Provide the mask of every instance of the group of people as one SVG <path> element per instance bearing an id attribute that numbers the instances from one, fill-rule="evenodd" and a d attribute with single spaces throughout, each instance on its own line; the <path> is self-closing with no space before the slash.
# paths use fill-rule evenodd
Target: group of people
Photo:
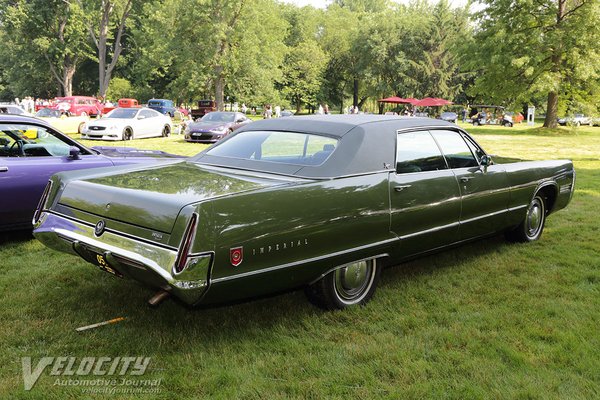
<path id="1" fill-rule="evenodd" d="M 35 113 L 35 107 L 37 103 L 37 100 L 34 100 L 34 98 L 30 96 L 27 96 L 22 99 L 16 98 L 15 99 L 15 104 L 19 106 L 25 111 L 29 113 Z"/>
<path id="2" fill-rule="evenodd" d="M 263 109 L 263 118 L 266 119 L 277 118 L 281 117 L 282 108 L 278 105 L 275 105 L 274 107 L 270 104 L 266 104 Z"/>

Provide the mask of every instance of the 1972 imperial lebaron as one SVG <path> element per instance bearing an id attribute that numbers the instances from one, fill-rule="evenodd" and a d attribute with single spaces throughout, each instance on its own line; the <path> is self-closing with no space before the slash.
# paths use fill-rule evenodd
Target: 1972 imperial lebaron
<path id="1" fill-rule="evenodd" d="M 466 241 L 504 232 L 511 241 L 536 241 L 541 235 L 547 215 L 568 205 L 574 190 L 575 173 L 571 161 L 524 161 L 489 156 L 465 131 L 447 122 L 422 118 L 357 115 L 353 116 L 320 116 L 260 121 L 250 124 L 189 160 L 165 166 L 125 167 L 117 172 L 67 172 L 52 177 L 34 219 L 34 236 L 51 248 L 77 255 L 115 275 L 133 278 L 175 296 L 189 304 L 208 304 L 242 299 L 305 286 L 309 300 L 328 310 L 366 302 L 373 294 L 383 266 Z"/>

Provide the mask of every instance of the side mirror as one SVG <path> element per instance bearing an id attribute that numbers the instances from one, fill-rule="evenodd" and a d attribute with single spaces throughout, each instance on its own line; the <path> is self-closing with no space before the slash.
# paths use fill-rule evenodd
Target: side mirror
<path id="1" fill-rule="evenodd" d="M 74 146 L 70 146 L 69 151 L 69 158 L 72 160 L 79 160 L 80 158 L 80 150 L 78 147 Z"/>
<path id="2" fill-rule="evenodd" d="M 481 165 L 485 167 L 489 166 L 493 164 L 493 160 L 492 160 L 491 156 L 487 155 L 483 155 L 485 156 L 482 156 L 480 161 Z"/>

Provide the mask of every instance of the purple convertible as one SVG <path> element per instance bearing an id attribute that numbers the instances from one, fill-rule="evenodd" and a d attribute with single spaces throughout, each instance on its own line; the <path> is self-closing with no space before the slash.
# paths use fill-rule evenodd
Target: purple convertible
<path id="1" fill-rule="evenodd" d="M 100 147 L 88 148 L 59 132 L 43 121 L 35 118 L 12 115 L 0 115 L 0 231 L 28 228 L 32 227 L 32 217 L 35 209 L 50 176 L 61 171 L 79 169 L 115 166 L 129 164 L 165 161 L 174 161 L 183 157 L 159 151 L 117 147 Z"/>

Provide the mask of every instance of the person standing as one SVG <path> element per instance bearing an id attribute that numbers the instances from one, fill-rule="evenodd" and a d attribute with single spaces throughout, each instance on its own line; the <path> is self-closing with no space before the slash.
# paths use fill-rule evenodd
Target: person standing
<path id="1" fill-rule="evenodd" d="M 467 112 L 466 108 L 463 108 L 461 112 L 462 122 L 465 123 L 466 121 Z"/>
<path id="2" fill-rule="evenodd" d="M 278 105 L 277 104 L 274 108 L 275 114 L 275 118 L 277 118 L 281 117 L 281 107 Z"/>

